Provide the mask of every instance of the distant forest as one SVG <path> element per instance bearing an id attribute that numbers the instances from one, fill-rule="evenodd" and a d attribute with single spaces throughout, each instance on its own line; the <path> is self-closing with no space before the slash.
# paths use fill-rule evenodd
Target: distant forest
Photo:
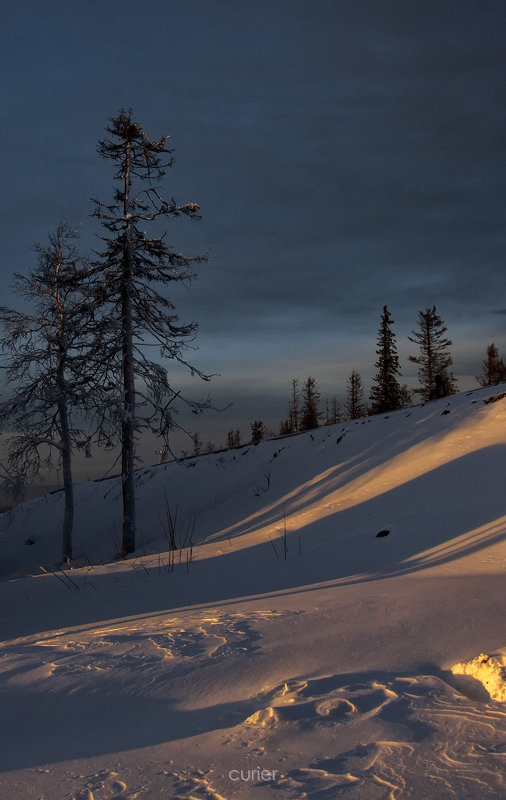
<path id="1" fill-rule="evenodd" d="M 256 444 L 265 438 L 288 435 L 380 413 L 386 413 L 412 405 L 416 399 L 423 402 L 453 394 L 458 391 L 457 380 L 452 371 L 451 340 L 446 336 L 447 328 L 434 305 L 418 313 L 418 328 L 408 338 L 417 351 L 408 360 L 418 366 L 418 386 L 412 390 L 400 382 L 401 373 L 392 318 L 387 306 L 383 307 L 377 339 L 375 377 L 367 398 L 360 373 L 354 369 L 347 379 L 344 406 L 340 405 L 337 396 L 327 397 L 323 404 L 317 380 L 310 376 L 300 385 L 297 378 L 291 379 L 287 417 L 280 422 L 278 431 L 268 430 L 261 419 L 252 421 L 246 438 L 243 442 L 240 430 L 229 430 L 225 447 L 230 448 L 249 443 Z M 491 343 L 488 347 L 476 380 L 481 387 L 496 385 L 506 381 L 506 365 L 495 344 Z M 217 448 L 210 440 L 204 446 L 199 433 L 192 435 L 193 449 L 181 451 L 183 457 L 215 452 Z"/>

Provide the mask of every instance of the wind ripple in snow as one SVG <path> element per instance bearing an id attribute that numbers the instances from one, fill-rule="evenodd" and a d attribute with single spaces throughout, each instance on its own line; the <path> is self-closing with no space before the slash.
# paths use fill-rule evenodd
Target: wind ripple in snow
<path id="1" fill-rule="evenodd" d="M 284 613 L 273 610 L 256 612 L 252 614 L 228 613 L 212 610 L 203 615 L 186 615 L 182 618 L 169 616 L 152 619 L 135 619 L 130 622 L 120 622 L 87 631 L 69 632 L 63 631 L 40 638 L 28 637 L 23 649 L 26 665 L 21 672 L 16 668 L 16 678 L 7 678 L 12 684 L 27 686 L 39 683 L 41 679 L 53 679 L 54 685 L 47 683 L 44 691 L 67 691 L 89 685 L 95 694 L 101 684 L 104 688 L 110 680 L 116 686 L 121 685 L 123 692 L 150 694 L 164 691 L 165 677 L 171 679 L 232 656 L 253 655 L 257 652 L 261 636 L 255 628 L 256 621 L 269 619 Z M 43 658 L 44 651 L 48 652 L 50 659 Z"/>
<path id="2" fill-rule="evenodd" d="M 269 753 L 278 752 L 280 761 L 291 764 L 277 781 L 276 788 L 285 791 L 287 797 L 329 800 L 342 796 L 354 800 L 424 800 L 428 797 L 454 798 L 458 800 L 503 800 L 506 795 L 506 713 L 501 704 L 474 702 L 435 675 L 391 678 L 384 676 L 375 680 L 365 680 L 357 676 L 328 676 L 300 682 L 287 682 L 265 697 L 269 704 L 252 713 L 243 724 L 241 734 L 247 739 L 248 729 Z M 321 726 L 326 727 L 327 754 L 316 754 L 303 765 L 290 751 L 290 741 L 304 742 L 309 741 Z"/>

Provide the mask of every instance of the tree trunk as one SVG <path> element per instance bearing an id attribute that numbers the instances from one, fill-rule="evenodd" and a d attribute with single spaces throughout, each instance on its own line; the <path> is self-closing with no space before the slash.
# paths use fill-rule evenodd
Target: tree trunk
<path id="1" fill-rule="evenodd" d="M 122 442 L 122 485 L 123 507 L 123 535 L 122 548 L 124 557 L 135 550 L 135 491 L 134 478 L 135 390 L 133 360 L 131 308 L 128 289 L 125 285 L 122 300 L 123 307 L 122 312 L 123 393 Z"/>
<path id="2" fill-rule="evenodd" d="M 62 533 L 62 560 L 69 564 L 73 556 L 73 534 L 74 504 L 72 470 L 72 451 L 66 381 L 65 377 L 67 354 L 66 321 L 63 302 L 60 296 L 60 270 L 63 263 L 63 254 L 60 247 L 55 269 L 54 298 L 59 314 L 58 345 L 58 355 L 56 369 L 56 382 L 58 394 L 57 405 L 60 431 L 64 492 L 64 513 Z"/>
<path id="3" fill-rule="evenodd" d="M 64 561 L 68 563 L 72 560 L 73 554 L 73 533 L 74 505 L 70 437 L 67 405 L 64 397 L 58 405 L 60 421 L 62 445 L 62 460 L 64 491 L 64 513 L 62 537 L 62 557 Z"/>
<path id="4" fill-rule="evenodd" d="M 135 485 L 134 481 L 135 419 L 136 408 L 133 343 L 131 293 L 133 277 L 132 273 L 133 263 L 131 238 L 130 191 L 130 143 L 127 139 L 125 146 L 123 211 L 126 224 L 123 252 L 123 267 L 121 300 L 122 304 L 122 365 L 123 387 L 122 446 L 122 481 L 123 515 L 122 555 L 126 556 L 135 550 Z"/>

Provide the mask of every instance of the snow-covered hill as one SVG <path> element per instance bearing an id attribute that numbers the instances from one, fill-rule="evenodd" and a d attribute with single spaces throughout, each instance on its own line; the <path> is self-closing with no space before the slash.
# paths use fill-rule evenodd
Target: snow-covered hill
<path id="1" fill-rule="evenodd" d="M 0 517 L 0 597 L 1 609 L 0 688 L 5 734 L 0 755 L 0 797 L 17 799 L 108 800 L 115 798 L 295 798 L 360 800 L 505 797 L 506 717 L 505 697 L 506 627 L 503 608 L 506 585 L 506 494 L 503 487 L 506 458 L 506 386 L 458 395 L 401 411 L 215 454 L 147 468 L 137 472 L 138 552 L 125 562 L 115 559 L 121 532 L 119 478 L 76 486 L 76 547 L 78 568 L 62 571 L 56 566 L 60 549 L 61 493 L 35 499 Z M 170 515 L 177 545 L 190 545 L 171 554 L 167 546 Z"/>

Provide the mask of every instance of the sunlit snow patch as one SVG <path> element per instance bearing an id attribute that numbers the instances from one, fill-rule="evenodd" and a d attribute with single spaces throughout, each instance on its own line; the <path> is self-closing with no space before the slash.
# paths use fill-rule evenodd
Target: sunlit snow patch
<path id="1" fill-rule="evenodd" d="M 453 675 L 467 675 L 472 677 L 481 682 L 489 694 L 492 700 L 500 702 L 506 702 L 506 657 L 503 652 L 502 654 L 497 654 L 493 657 L 485 654 L 481 654 L 473 659 L 466 662 L 458 663 L 451 668 Z"/>

